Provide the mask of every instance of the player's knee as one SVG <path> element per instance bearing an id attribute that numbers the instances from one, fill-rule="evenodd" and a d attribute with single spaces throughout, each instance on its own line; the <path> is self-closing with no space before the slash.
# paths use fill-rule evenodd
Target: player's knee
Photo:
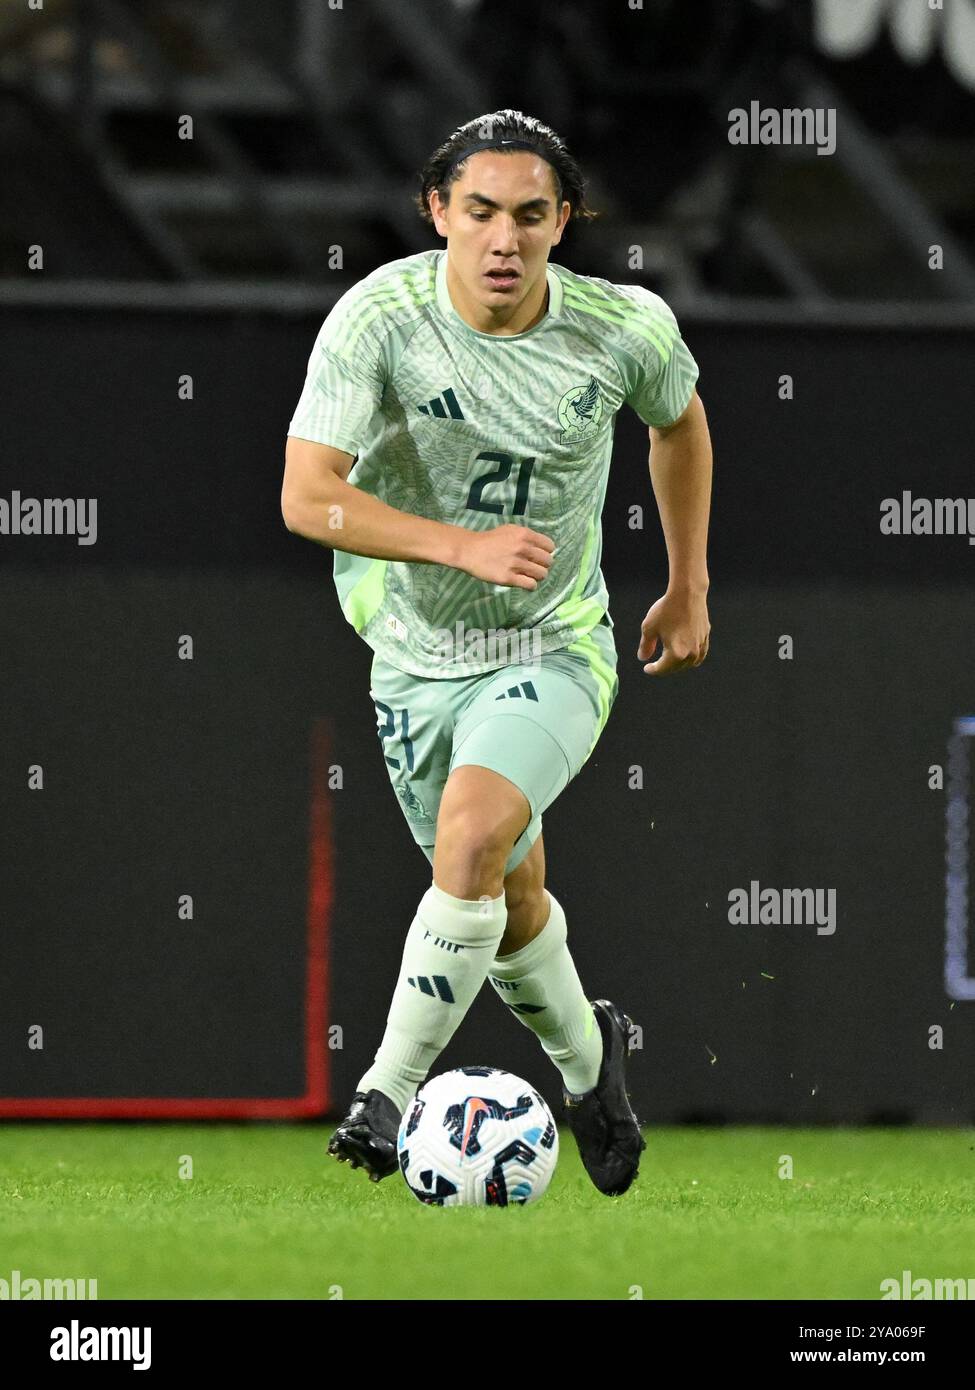
<path id="1" fill-rule="evenodd" d="M 509 914 L 536 912 L 543 901 L 545 872 L 544 860 L 534 850 L 538 844 L 536 840 L 535 846 L 515 869 L 504 878 L 504 886 L 506 904 Z"/>
<path id="2" fill-rule="evenodd" d="M 502 891 L 504 868 L 515 842 L 530 821 L 529 802 L 514 785 L 490 770 L 478 765 L 461 765 L 449 776 L 441 799 L 438 814 L 434 866 L 442 887 L 462 897 L 476 897 L 486 893 L 495 896 Z"/>
<path id="3" fill-rule="evenodd" d="M 511 819 L 488 806 L 452 802 L 441 805 L 437 825 L 437 846 L 450 853 L 453 858 L 462 860 L 473 871 L 502 868 L 519 833 L 511 824 Z"/>
<path id="4" fill-rule="evenodd" d="M 508 954 L 523 947 L 538 934 L 547 918 L 549 910 L 544 884 L 545 866 L 539 839 L 522 861 L 504 880 L 504 889 L 507 912 L 507 923 L 505 935 L 499 948 L 499 954 Z"/>

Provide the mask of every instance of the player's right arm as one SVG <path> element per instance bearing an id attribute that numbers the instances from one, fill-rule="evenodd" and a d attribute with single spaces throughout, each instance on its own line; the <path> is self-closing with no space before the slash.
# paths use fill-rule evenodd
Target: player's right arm
<path id="1" fill-rule="evenodd" d="M 399 511 L 346 481 L 355 457 L 335 447 L 291 435 L 287 440 L 281 510 L 287 530 L 332 548 L 386 560 L 442 564 L 462 570 L 479 579 L 506 586 L 534 590 L 547 573 L 556 547 L 549 537 L 523 526 L 505 524 L 480 532 Z"/>

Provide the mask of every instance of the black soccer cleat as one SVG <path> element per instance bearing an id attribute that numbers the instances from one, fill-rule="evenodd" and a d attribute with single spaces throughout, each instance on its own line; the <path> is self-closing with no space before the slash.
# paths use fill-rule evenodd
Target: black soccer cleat
<path id="1" fill-rule="evenodd" d="M 393 1101 L 379 1090 L 373 1089 L 366 1092 L 355 1092 L 349 1113 L 337 1128 L 328 1146 L 328 1152 L 342 1162 L 348 1161 L 353 1168 L 364 1167 L 374 1183 L 398 1171 L 397 1140 L 401 1117 Z"/>
<path id="2" fill-rule="evenodd" d="M 616 1005 L 605 999 L 591 1002 L 603 1041 L 603 1055 L 596 1087 L 580 1095 L 573 1095 L 563 1088 L 565 1118 L 576 1140 L 584 1167 L 597 1189 L 605 1195 L 616 1196 L 625 1192 L 638 1174 L 640 1155 L 646 1146 L 625 1089 L 625 1070 L 632 1022 Z"/>

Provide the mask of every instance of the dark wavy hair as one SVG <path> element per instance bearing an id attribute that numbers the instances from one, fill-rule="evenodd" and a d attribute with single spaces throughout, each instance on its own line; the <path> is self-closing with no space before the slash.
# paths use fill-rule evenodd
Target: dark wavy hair
<path id="1" fill-rule="evenodd" d="M 570 219 L 591 219 L 599 215 L 587 205 L 585 198 L 585 181 L 578 164 L 561 139 L 552 129 L 533 117 L 512 109 L 504 109 L 474 119 L 457 128 L 433 153 L 419 175 L 420 189 L 414 200 L 420 214 L 428 223 L 433 221 L 429 206 L 429 194 L 436 188 L 444 204 L 449 203 L 449 187 L 461 174 L 465 161 L 465 150 L 472 149 L 488 139 L 511 139 L 527 142 L 538 155 L 549 163 L 554 172 L 559 204 L 566 199 L 571 205 Z"/>

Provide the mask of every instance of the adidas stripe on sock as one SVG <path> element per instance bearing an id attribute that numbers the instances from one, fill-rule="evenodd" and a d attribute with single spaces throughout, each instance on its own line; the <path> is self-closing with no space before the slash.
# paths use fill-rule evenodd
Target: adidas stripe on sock
<path id="1" fill-rule="evenodd" d="M 537 1034 L 543 1049 L 561 1073 L 566 1089 L 578 1095 L 596 1086 L 603 1054 L 602 1037 L 567 947 L 567 926 L 563 908 L 549 891 L 550 916 L 539 934 L 518 952 L 495 958 L 488 973 L 491 984 L 503 1001 L 525 1026 Z"/>
<path id="2" fill-rule="evenodd" d="M 504 892 L 496 899 L 466 900 L 453 897 L 433 883 L 422 898 L 406 938 L 399 975 L 387 1019 L 386 1029 L 373 1064 L 360 1080 L 356 1090 L 379 1089 L 404 1110 L 457 1029 L 482 986 L 505 931 L 507 916 Z"/>

